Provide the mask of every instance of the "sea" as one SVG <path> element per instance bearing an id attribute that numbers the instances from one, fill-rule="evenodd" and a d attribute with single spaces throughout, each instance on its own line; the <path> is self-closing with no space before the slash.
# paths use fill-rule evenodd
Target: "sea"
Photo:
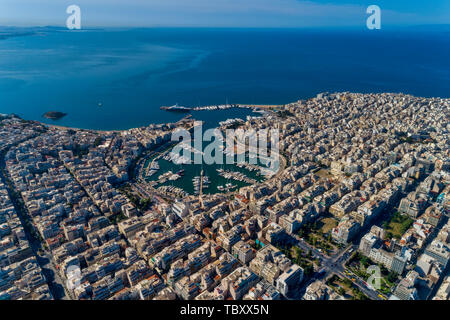
<path id="1" fill-rule="evenodd" d="M 175 122 L 185 115 L 160 110 L 160 106 L 181 105 L 189 107 L 230 103 L 237 104 L 283 104 L 310 98 L 321 92 L 347 91 L 364 93 L 377 92 L 408 93 L 416 96 L 449 98 L 450 94 L 450 28 L 397 28 L 376 30 L 354 29 L 249 29 L 217 28 L 117 28 L 73 30 L 55 27 L 25 28 L 0 27 L 0 113 L 14 113 L 24 118 L 64 126 L 102 130 L 119 130 L 159 123 Z M 212 123 L 227 119 L 252 115 L 251 110 L 229 109 L 230 110 L 192 112 L 194 118 Z M 55 121 L 43 118 L 43 114 L 49 111 L 60 111 L 68 114 L 65 118 Z"/>

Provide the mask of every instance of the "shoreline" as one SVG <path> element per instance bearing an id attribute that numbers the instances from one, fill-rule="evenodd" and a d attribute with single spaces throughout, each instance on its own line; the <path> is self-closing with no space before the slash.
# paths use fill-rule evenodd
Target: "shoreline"
<path id="1" fill-rule="evenodd" d="M 65 130 L 80 130 L 97 132 L 106 133 L 118 133 L 141 127 L 145 127 L 151 125 L 158 125 L 172 123 L 176 123 L 180 122 L 186 118 L 186 116 L 175 122 L 170 122 L 148 123 L 142 126 L 134 126 L 127 129 L 115 129 L 111 130 L 93 129 L 72 127 L 61 125 L 52 124 L 46 123 L 41 120 L 24 119 L 20 116 L 16 115 L 17 116 L 24 120 L 30 121 L 34 121 L 39 123 L 50 128 L 55 128 Z M 343 94 L 347 93 L 365 95 L 381 95 L 385 94 L 390 95 L 396 95 L 408 97 L 412 97 L 420 99 L 441 99 L 445 100 L 450 99 L 445 97 L 437 96 L 430 97 L 422 96 L 417 96 L 412 94 L 401 92 L 377 92 L 365 93 L 357 91 L 356 92 L 348 91 L 342 91 L 328 92 L 324 91 L 317 94 L 317 95 L 326 94 Z M 289 103 L 281 104 L 235 104 L 235 105 L 251 109 L 253 109 L 253 112 L 258 113 L 255 109 L 259 109 L 268 110 L 283 107 L 290 105 L 299 101 L 306 101 L 315 97 L 309 97 L 311 98 L 295 100 Z M 213 110 L 204 109 L 202 110 L 191 110 L 197 112 L 206 112 L 221 111 L 221 109 Z M 5 113 L 0 113 L 4 115 L 14 115 L 14 113 L 4 114 Z M 192 114 L 188 115 L 192 117 Z"/>
<path id="2" fill-rule="evenodd" d="M 103 133 L 119 133 L 134 129 L 139 127 L 132 127 L 128 129 L 116 130 L 112 130 L 90 129 L 73 127 L 53 124 L 49 124 L 41 121 L 42 120 L 30 120 L 32 121 L 36 121 L 47 127 L 52 128 L 64 130 L 74 130 L 89 131 L 93 131 Z M 236 104 L 239 106 L 251 109 L 256 113 L 259 113 L 254 109 L 264 109 L 268 110 L 285 106 L 285 104 L 276 105 L 264 104 L 259 105 L 255 104 Z M 194 112 L 210 112 L 219 111 L 222 109 L 218 109 L 212 110 L 205 109 L 201 110 L 191 110 Z M 177 123 L 181 122 L 187 118 L 191 118 L 196 119 L 191 115 L 186 116 L 175 122 L 167 122 L 172 123 L 178 124 Z M 144 126 L 148 126 L 154 124 L 168 124 L 166 123 L 150 123 Z"/>
<path id="3" fill-rule="evenodd" d="M 88 131 L 92 131 L 104 133 L 117 133 L 125 131 L 128 131 L 126 130 L 106 130 L 92 129 L 88 129 L 72 127 L 57 125 L 48 124 L 40 121 L 37 122 L 39 122 L 43 125 L 48 127 L 51 128 L 65 130 L 71 130 Z"/>

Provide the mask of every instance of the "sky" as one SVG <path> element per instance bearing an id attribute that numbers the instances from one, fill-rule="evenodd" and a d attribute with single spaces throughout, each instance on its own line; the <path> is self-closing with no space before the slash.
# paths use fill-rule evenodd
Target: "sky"
<path id="1" fill-rule="evenodd" d="M 81 8 L 81 19 L 82 27 L 183 27 L 322 27 L 330 27 L 365 26 L 368 15 L 365 11 L 369 5 L 378 5 L 381 9 L 382 26 L 404 26 L 430 24 L 450 24 L 450 0 L 285 0 L 0 0 L 0 26 L 64 26 L 67 18 L 66 7 L 75 4 Z"/>

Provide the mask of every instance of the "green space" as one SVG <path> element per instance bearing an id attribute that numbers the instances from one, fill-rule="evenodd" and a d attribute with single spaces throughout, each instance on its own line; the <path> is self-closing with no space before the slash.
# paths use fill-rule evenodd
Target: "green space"
<path id="1" fill-rule="evenodd" d="M 153 203 L 151 199 L 144 199 L 135 194 L 128 185 L 124 185 L 117 188 L 120 192 L 124 194 L 133 204 L 135 207 L 142 211 L 145 211 L 149 209 L 153 204 Z"/>
<path id="2" fill-rule="evenodd" d="M 352 256 L 348 263 L 348 269 L 356 275 L 365 281 L 369 281 L 368 280 L 372 274 L 367 272 L 367 269 L 372 265 L 378 265 L 367 257 L 357 252 L 352 255 Z M 390 293 L 398 279 L 398 275 L 394 272 L 391 272 L 382 265 L 378 264 L 381 272 L 380 287 L 379 291 L 386 295 Z"/>
<path id="3" fill-rule="evenodd" d="M 399 239 L 401 238 L 406 231 L 410 228 L 414 221 L 413 219 L 405 215 L 400 214 L 399 212 L 395 212 L 388 220 L 383 223 L 383 227 L 386 231 L 386 237 L 390 239 L 392 238 Z"/>
<path id="4" fill-rule="evenodd" d="M 318 225 L 319 230 L 322 234 L 326 234 L 330 233 L 332 229 L 338 225 L 338 223 L 335 218 L 330 217 L 326 217 L 320 220 L 319 220 L 317 225 Z"/>
<path id="5" fill-rule="evenodd" d="M 333 178 L 333 176 L 327 168 L 324 168 L 320 169 L 320 170 L 316 172 L 316 176 L 317 175 L 321 178 Z M 320 164 L 318 165 L 322 166 L 324 165 Z"/>
<path id="6" fill-rule="evenodd" d="M 321 219 L 312 223 L 307 224 L 301 227 L 298 232 L 298 236 L 314 247 L 322 250 L 328 255 L 335 251 L 337 249 L 335 244 L 332 241 L 331 234 L 331 230 L 337 225 L 337 221 L 331 217 L 325 217 Z"/>
<path id="7" fill-rule="evenodd" d="M 327 280 L 326 284 L 334 290 L 341 295 L 346 298 L 350 298 L 354 300 L 367 300 L 369 299 L 357 286 L 353 284 L 351 280 L 345 278 L 341 278 L 336 275 L 334 275 Z"/>

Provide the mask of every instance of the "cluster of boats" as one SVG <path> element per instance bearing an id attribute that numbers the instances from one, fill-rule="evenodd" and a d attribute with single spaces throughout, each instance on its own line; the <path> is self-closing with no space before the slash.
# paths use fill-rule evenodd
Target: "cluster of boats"
<path id="1" fill-rule="evenodd" d="M 156 181 L 160 184 L 164 183 L 168 181 L 174 181 L 180 179 L 184 174 L 184 170 L 181 170 L 175 173 L 169 170 L 158 177 L 158 181 Z"/>
<path id="2" fill-rule="evenodd" d="M 232 104 L 226 104 L 222 105 L 218 105 L 204 106 L 195 107 L 190 110 L 198 111 L 209 110 L 209 111 L 216 110 L 222 110 L 238 107 L 238 105 Z"/>
<path id="3" fill-rule="evenodd" d="M 179 154 L 175 154 L 171 153 L 170 156 L 170 162 L 171 160 L 174 164 L 179 165 L 191 164 L 192 163 L 191 159 L 187 157 L 181 156 Z"/>
<path id="4" fill-rule="evenodd" d="M 163 159 L 167 161 L 173 162 L 174 164 L 179 165 L 192 164 L 191 156 L 191 153 L 199 153 L 203 154 L 203 152 L 199 151 L 198 151 L 194 148 L 186 144 L 185 144 L 181 146 L 183 147 L 183 149 L 187 151 L 189 156 L 185 156 L 181 155 L 178 153 L 169 152 L 163 156 Z"/>
<path id="5" fill-rule="evenodd" d="M 221 185 L 217 186 L 217 189 L 222 192 L 228 192 L 237 187 L 238 186 L 231 184 L 233 183 L 226 183 L 225 186 Z"/>
<path id="6" fill-rule="evenodd" d="M 160 186 L 158 189 L 164 194 L 176 196 L 184 196 L 188 194 L 182 189 L 184 188 L 176 187 L 170 182 L 180 179 L 184 176 L 185 169 L 177 171 L 172 169 L 159 175 L 156 179 L 147 182 L 155 186 L 169 182 L 170 185 Z M 160 165 L 159 160 L 163 160 L 170 161 L 177 165 L 182 164 L 192 164 L 192 160 L 185 157 L 181 154 L 167 151 L 160 154 L 149 163 L 145 169 L 145 176 L 150 177 L 156 174 L 160 169 Z M 237 171 L 225 170 L 222 168 L 216 170 L 221 177 L 227 179 L 227 183 L 215 187 L 220 192 L 229 192 L 234 190 L 240 186 L 234 183 L 230 183 L 231 180 L 240 181 L 249 184 L 254 184 L 258 182 L 242 172 Z M 202 191 L 211 187 L 210 177 L 204 175 L 203 169 L 200 174 L 192 179 L 194 194 L 199 195 Z M 250 171 L 262 170 L 262 167 L 245 162 L 236 164 L 238 167 L 247 169 Z M 191 151 L 201 152 L 186 144 L 187 149 L 191 148 Z M 222 151 L 227 154 L 228 149 Z"/>
<path id="7" fill-rule="evenodd" d="M 262 168 L 260 166 L 252 164 L 245 162 L 241 162 L 243 163 L 237 163 L 236 166 L 240 168 L 243 168 L 247 170 L 253 172 L 251 171 L 256 171 L 257 173 L 255 174 L 259 175 L 261 174 L 260 172 Z"/>
<path id="8" fill-rule="evenodd" d="M 244 123 L 244 120 L 240 118 L 236 118 L 234 119 L 228 119 L 224 121 L 219 122 L 220 127 L 227 126 L 235 124 L 240 124 Z"/>
<path id="9" fill-rule="evenodd" d="M 228 103 L 220 105 L 201 106 L 193 107 L 187 107 L 179 105 L 176 103 L 175 105 L 169 106 L 161 106 L 160 109 L 163 110 L 174 112 L 184 112 L 186 113 L 192 111 L 202 111 L 209 110 L 207 111 L 218 110 L 223 110 L 233 108 L 251 108 L 255 109 L 255 112 L 261 112 L 259 109 L 252 106 L 236 104 L 230 104 Z"/>
<path id="10" fill-rule="evenodd" d="M 240 172 L 235 171 L 231 171 L 222 169 L 216 169 L 216 170 L 219 174 L 221 176 L 227 179 L 232 179 L 238 181 L 244 182 L 249 184 L 253 184 L 257 183 L 257 181 L 253 179 L 248 177 L 244 174 Z"/>
<path id="11" fill-rule="evenodd" d="M 155 158 L 155 160 L 152 161 L 151 165 L 148 166 L 146 172 L 146 176 L 149 177 L 156 173 L 160 168 L 158 163 Z"/>
<path id="12" fill-rule="evenodd" d="M 197 196 L 200 192 L 200 188 L 205 189 L 209 188 L 210 181 L 208 176 L 204 176 L 202 173 L 201 176 L 195 176 L 192 180 L 194 188 L 194 192 Z"/>
<path id="13" fill-rule="evenodd" d="M 166 195 L 179 197 L 183 198 L 189 195 L 189 194 L 180 188 L 173 186 L 159 186 L 157 190 L 162 194 Z"/>

